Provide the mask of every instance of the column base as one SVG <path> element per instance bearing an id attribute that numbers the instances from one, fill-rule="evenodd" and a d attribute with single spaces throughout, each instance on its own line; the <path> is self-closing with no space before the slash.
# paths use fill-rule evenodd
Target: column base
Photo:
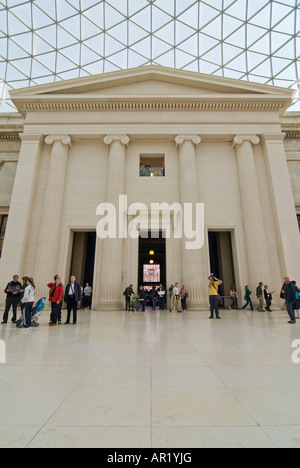
<path id="1" fill-rule="evenodd" d="M 205 311 L 209 310 L 209 304 L 204 302 L 200 302 L 192 301 L 188 303 L 188 311 Z"/>
<path id="2" fill-rule="evenodd" d="M 93 310 L 98 311 L 120 311 L 123 309 L 124 305 L 122 302 L 117 301 L 115 302 L 101 302 L 94 306 Z"/>

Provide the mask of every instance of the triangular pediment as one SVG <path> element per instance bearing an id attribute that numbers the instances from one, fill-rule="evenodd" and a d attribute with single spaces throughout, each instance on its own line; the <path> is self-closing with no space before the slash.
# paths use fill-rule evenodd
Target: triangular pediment
<path id="1" fill-rule="evenodd" d="M 227 100 L 234 99 L 254 99 L 281 100 L 281 109 L 289 107 L 293 98 L 293 92 L 286 89 L 209 75 L 157 66 L 149 66 L 104 74 L 22 89 L 11 92 L 11 97 L 16 106 L 24 113 L 29 109 L 29 103 L 54 102 L 58 103 L 67 102 L 100 102 L 106 99 L 115 101 L 119 99 L 123 103 L 128 100 L 154 99 L 158 100 L 164 98 L 184 101 L 184 98 L 197 100 L 215 98 L 219 100 L 223 98 Z M 28 103 L 26 110 L 23 104 Z"/>
<path id="2" fill-rule="evenodd" d="M 254 94 L 275 95 L 281 94 L 287 90 L 280 88 L 232 79 L 173 69 L 157 66 L 148 66 L 139 68 L 109 73 L 44 85 L 17 90 L 11 93 L 12 97 L 19 97 L 27 95 L 38 96 L 53 94 L 58 95 L 82 95 L 106 94 L 111 95 L 132 94 L 141 94 L 141 91 L 151 94 L 165 94 L 165 91 L 169 88 L 173 95 L 178 91 L 182 94 Z"/>

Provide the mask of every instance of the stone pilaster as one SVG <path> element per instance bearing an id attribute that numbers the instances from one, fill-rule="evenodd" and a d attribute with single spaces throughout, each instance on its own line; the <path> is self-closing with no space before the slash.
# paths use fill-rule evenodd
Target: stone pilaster
<path id="1" fill-rule="evenodd" d="M 271 285 L 271 273 L 263 214 L 255 161 L 253 146 L 260 144 L 260 138 L 257 136 L 235 136 L 234 141 L 236 150 L 240 185 L 241 200 L 242 206 L 244 223 L 246 246 L 248 263 L 249 285 L 253 288 L 260 282 Z"/>
<path id="2" fill-rule="evenodd" d="M 34 274 L 40 295 L 45 295 L 48 291 L 46 286 L 49 281 L 53 280 L 53 276 L 57 273 L 58 251 L 59 251 L 61 226 L 64 197 L 66 176 L 67 172 L 69 150 L 71 146 L 71 137 L 64 135 L 54 136 L 50 135 L 45 138 L 45 143 L 52 146 L 50 160 L 49 168 L 42 215 L 37 254 L 35 264 L 35 270 Z"/>
<path id="3" fill-rule="evenodd" d="M 24 256 L 29 236 L 32 211 L 32 205 L 36 182 L 37 170 L 42 149 L 42 135 L 32 135 L 22 134 L 20 137 L 22 141 L 12 197 L 4 245 L 0 265 L 0 277 L 6 280 L 10 280 L 15 273 L 21 275 L 25 274 L 23 270 Z M 5 295 L 0 291 L 0 303 L 4 303 Z"/>
<path id="4" fill-rule="evenodd" d="M 272 133 L 262 135 L 267 172 L 270 186 L 274 221 L 275 221 L 276 232 L 282 277 L 287 275 L 296 280 L 299 274 L 300 256 L 300 239 L 295 207 L 295 202 L 292 189 L 291 182 L 284 145 L 285 133 Z"/>
<path id="5" fill-rule="evenodd" d="M 119 239 L 119 228 L 117 219 L 117 239 L 107 239 L 103 240 L 102 249 L 102 257 L 101 264 L 106 267 L 101 269 L 100 278 L 100 301 L 94 305 L 101 310 L 119 310 L 122 306 L 122 275 L 123 253 L 123 239 Z M 106 202 L 114 205 L 117 211 L 119 204 L 119 196 L 125 194 L 125 165 L 126 147 L 130 141 L 129 137 L 125 135 L 109 135 L 104 138 L 104 143 L 109 146 L 109 157 L 107 181 L 107 195 Z"/>
<path id="6" fill-rule="evenodd" d="M 193 213 L 196 213 L 195 207 L 197 203 L 200 203 L 199 196 L 196 160 L 196 148 L 201 142 L 201 137 L 197 135 L 178 135 L 175 140 L 179 149 L 180 167 L 180 178 L 181 200 L 182 207 L 184 208 L 184 204 L 188 203 L 193 205 Z M 186 243 L 187 239 L 183 235 L 182 248 L 182 275 L 183 283 L 190 295 L 190 302 L 189 309 L 193 310 L 198 310 L 206 307 L 207 299 L 206 289 L 203 282 L 204 278 L 203 272 L 206 270 L 205 263 L 204 249 L 196 250 L 186 250 Z"/>

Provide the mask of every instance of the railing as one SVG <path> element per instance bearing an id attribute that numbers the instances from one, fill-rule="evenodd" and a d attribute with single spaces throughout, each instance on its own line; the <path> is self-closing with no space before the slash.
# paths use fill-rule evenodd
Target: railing
<path id="1" fill-rule="evenodd" d="M 143 177 L 165 177 L 165 169 L 163 168 L 156 168 L 142 167 L 140 171 L 140 176 Z"/>

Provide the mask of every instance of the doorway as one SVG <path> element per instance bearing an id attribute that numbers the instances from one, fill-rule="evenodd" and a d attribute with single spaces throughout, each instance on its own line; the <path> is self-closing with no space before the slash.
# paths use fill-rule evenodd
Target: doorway
<path id="1" fill-rule="evenodd" d="M 209 245 L 210 261 L 211 271 L 215 276 L 223 281 L 223 284 L 220 286 L 219 291 L 221 296 L 230 296 L 230 290 L 232 285 L 236 285 L 236 280 L 233 255 L 232 242 L 232 232 L 212 232 L 214 231 L 208 233 L 209 237 Z M 230 298 L 227 297 L 222 301 L 223 307 L 230 305 Z"/>
<path id="2" fill-rule="evenodd" d="M 148 235 L 144 233 L 139 239 L 139 266 L 138 270 L 139 274 L 138 276 L 139 286 L 143 286 L 147 288 L 151 286 L 158 286 L 161 282 L 165 288 L 167 284 L 166 271 L 166 240 L 163 235 L 162 231 L 156 232 L 158 233 L 149 232 Z"/>
<path id="3" fill-rule="evenodd" d="M 71 263 L 70 272 L 70 276 L 75 275 L 78 283 L 80 283 L 83 287 L 87 282 L 93 287 L 94 273 L 95 260 L 96 244 L 96 232 L 74 232 L 73 239 L 73 246 Z"/>

